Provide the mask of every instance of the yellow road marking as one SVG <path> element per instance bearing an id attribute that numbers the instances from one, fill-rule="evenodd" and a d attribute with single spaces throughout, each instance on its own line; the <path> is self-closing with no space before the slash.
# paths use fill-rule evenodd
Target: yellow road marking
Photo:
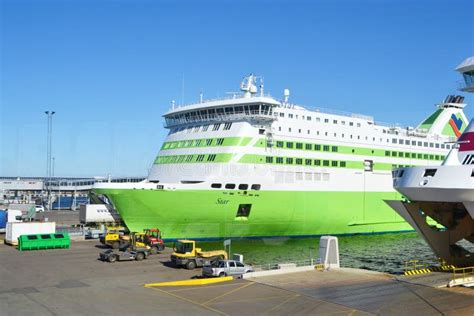
<path id="1" fill-rule="evenodd" d="M 285 304 L 295 298 L 300 296 L 300 294 L 295 294 L 282 302 L 274 306 L 270 309 L 263 313 L 261 314 L 264 315 L 268 315 L 271 311 L 275 310 L 281 306 Z"/>
<path id="2" fill-rule="evenodd" d="M 201 303 L 194 301 L 178 295 L 168 292 L 159 288 L 153 287 L 151 287 L 152 289 L 166 294 L 174 297 L 188 302 L 199 306 L 217 313 L 223 315 L 229 315 L 221 311 L 205 305 Z"/>
<path id="3" fill-rule="evenodd" d="M 203 304 L 207 304 L 215 300 L 230 294 L 238 291 L 253 284 L 254 284 L 254 282 L 250 282 L 244 285 L 238 288 L 225 293 L 221 295 L 215 297 L 203 303 Z"/>
<path id="4" fill-rule="evenodd" d="M 167 282 L 154 283 L 150 283 L 143 285 L 146 287 L 169 286 L 187 286 L 200 285 L 204 285 L 229 281 L 233 280 L 233 277 L 229 276 L 226 277 L 214 278 L 192 279 L 188 280 L 173 281 Z"/>
<path id="5" fill-rule="evenodd" d="M 235 286 L 240 286 L 240 283 L 228 283 L 226 284 L 211 285 L 204 287 L 207 289 L 211 288 L 230 287 Z M 181 288 L 173 290 L 168 290 L 168 292 L 178 292 L 192 290 L 196 289 L 200 289 L 204 288 L 201 286 L 197 286 L 199 287 L 189 287 Z"/>
<path id="6" fill-rule="evenodd" d="M 293 294 L 291 295 L 284 295 L 274 296 L 262 297 L 245 299 L 228 301 L 226 302 L 215 302 L 211 304 L 215 306 L 218 305 L 228 304 L 237 303 L 249 302 L 258 301 L 262 301 L 274 299 L 279 298 L 288 298 L 289 296 L 293 296 Z"/>

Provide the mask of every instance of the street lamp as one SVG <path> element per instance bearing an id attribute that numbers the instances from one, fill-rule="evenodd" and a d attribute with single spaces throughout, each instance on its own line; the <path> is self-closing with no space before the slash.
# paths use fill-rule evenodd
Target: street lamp
<path id="1" fill-rule="evenodd" d="M 46 111 L 44 112 L 47 116 L 47 146 L 46 169 L 46 173 L 48 198 L 48 210 L 51 210 L 51 190 L 50 185 L 51 187 L 52 165 L 52 153 L 51 155 L 52 149 L 52 120 L 53 116 L 55 113 L 55 111 Z"/>

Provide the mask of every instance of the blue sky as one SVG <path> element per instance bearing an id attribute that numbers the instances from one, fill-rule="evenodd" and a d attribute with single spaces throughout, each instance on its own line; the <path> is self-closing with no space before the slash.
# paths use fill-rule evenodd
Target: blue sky
<path id="1" fill-rule="evenodd" d="M 2 176 L 43 176 L 46 172 L 46 110 L 56 110 L 53 125 L 53 155 L 55 159 L 55 174 L 61 176 L 93 176 L 97 175 L 138 176 L 146 174 L 166 134 L 161 116 L 170 106 L 171 100 L 188 103 L 197 100 L 202 89 L 206 98 L 213 98 L 238 89 L 241 78 L 251 72 L 264 76 L 266 91 L 280 99 L 284 88 L 291 89 L 291 100 L 296 103 L 371 115 L 379 121 L 415 126 L 434 109 L 434 103 L 455 92 L 461 77 L 453 69 L 465 58 L 474 54 L 474 5 L 472 1 L 397 1 L 393 0 L 337 1 L 81 1 L 40 1 L 2 0 L 1 11 L 0 172 Z M 468 96 L 467 101 L 471 104 L 466 111 L 470 118 L 474 112 L 473 96 Z"/>

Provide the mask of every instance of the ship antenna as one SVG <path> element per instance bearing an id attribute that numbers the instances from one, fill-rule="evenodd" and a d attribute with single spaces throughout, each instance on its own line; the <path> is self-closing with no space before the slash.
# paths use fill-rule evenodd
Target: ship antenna
<path id="1" fill-rule="evenodd" d="M 263 97 L 264 95 L 264 80 L 262 76 L 260 79 L 260 96 Z"/>
<path id="2" fill-rule="evenodd" d="M 200 95 L 200 103 L 203 103 L 203 92 L 201 88 Z"/>

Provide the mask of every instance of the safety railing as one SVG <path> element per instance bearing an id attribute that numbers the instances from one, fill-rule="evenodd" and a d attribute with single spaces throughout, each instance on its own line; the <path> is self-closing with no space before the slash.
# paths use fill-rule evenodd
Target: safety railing
<path id="1" fill-rule="evenodd" d="M 311 266 L 319 264 L 319 261 L 315 259 L 304 259 L 306 260 L 301 260 L 289 262 L 268 263 L 266 264 L 252 265 L 255 271 L 272 270 L 276 270 L 281 269 L 282 266 L 285 266 L 292 265 L 296 267 Z"/>
<path id="2" fill-rule="evenodd" d="M 474 267 L 464 267 L 462 268 L 453 268 L 452 271 L 453 271 L 452 284 L 460 284 L 468 282 L 474 282 Z"/>

